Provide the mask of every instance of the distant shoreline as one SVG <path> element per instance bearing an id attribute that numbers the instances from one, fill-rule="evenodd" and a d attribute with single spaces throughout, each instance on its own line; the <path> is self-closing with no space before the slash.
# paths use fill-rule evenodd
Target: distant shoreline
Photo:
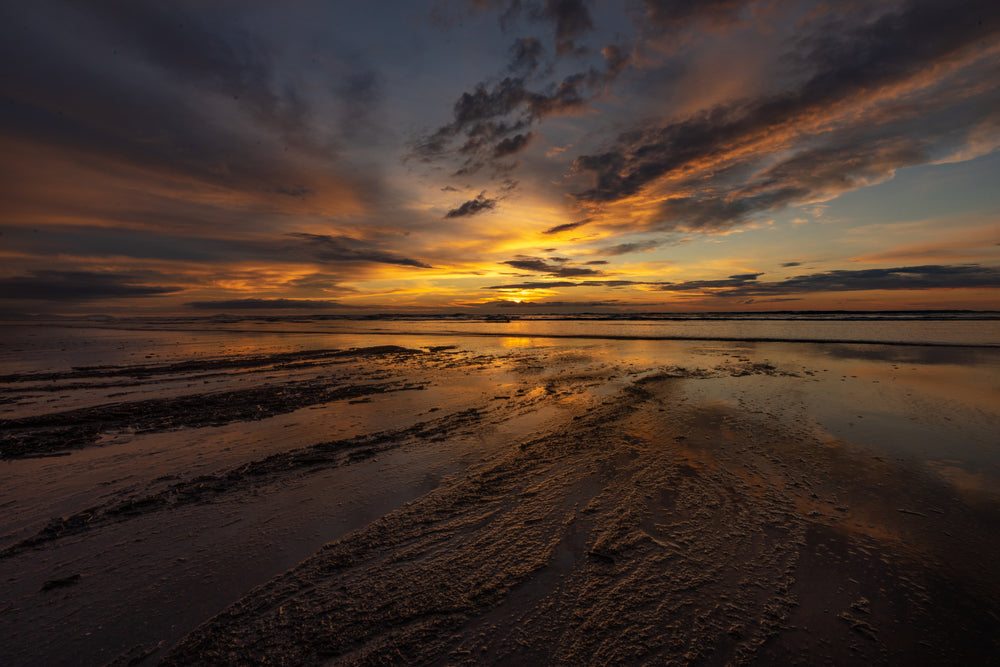
<path id="1" fill-rule="evenodd" d="M 428 318 L 374 319 L 339 319 L 267 318 L 251 317 L 229 320 L 206 318 L 152 320 L 146 319 L 101 321 L 79 320 L 0 322 L 0 326 L 42 326 L 58 328 L 162 332 L 160 331 L 284 335 L 336 335 L 353 334 L 377 336 L 490 337 L 509 337 L 551 339 L 704 341 L 769 343 L 878 345 L 1000 349 L 1000 342 L 893 340 L 860 337 L 836 338 L 756 335 L 696 334 L 681 333 L 667 334 L 660 332 L 647 334 L 595 332 L 562 332 L 498 330 L 438 330 L 430 329 L 407 331 L 364 328 L 365 323 L 393 322 L 475 324 L 503 327 L 509 324 L 526 323 L 542 325 L 548 322 L 588 322 L 604 324 L 635 322 L 665 323 L 762 322 L 836 323 L 883 322 L 915 323 L 926 322 L 983 322 L 1000 321 L 999 312 L 996 317 L 978 318 L 895 319 L 891 318 L 821 319 L 716 318 L 698 319 L 638 319 L 626 320 L 621 318 L 595 319 L 574 318 L 523 319 L 507 322 L 481 319 Z M 239 323 L 320 323 L 326 321 L 362 325 L 350 330 L 248 328 L 227 326 Z"/>
<path id="2" fill-rule="evenodd" d="M 0 316 L 0 324 L 11 324 L 53 322 L 80 323 L 181 322 L 291 321 L 494 321 L 600 321 L 862 321 L 987 321 L 1000 320 L 1000 310 L 815 310 L 678 312 L 662 313 L 646 311 L 605 313 L 593 312 L 566 313 L 554 312 L 511 312 L 509 308 L 506 312 L 453 313 L 376 313 L 339 314 L 319 313 L 308 314 L 220 313 L 209 315 L 159 315 L 123 317 L 99 314 L 72 316 L 67 315 L 19 314 Z"/>

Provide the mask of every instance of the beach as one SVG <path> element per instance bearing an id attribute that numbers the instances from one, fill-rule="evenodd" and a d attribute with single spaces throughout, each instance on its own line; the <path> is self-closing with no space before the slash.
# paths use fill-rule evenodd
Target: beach
<path id="1" fill-rule="evenodd" d="M 974 321 L 959 335 L 945 323 L 901 346 L 898 321 L 836 332 L 838 323 L 822 322 L 780 338 L 764 325 L 732 321 L 714 340 L 688 325 L 671 338 L 653 338 L 639 325 L 598 332 L 593 325 L 285 322 L 148 325 L 6 326 L 0 401 L 0 452 L 5 470 L 0 519 L 0 663 L 22 665 L 89 664 L 988 664 L 1000 661 L 1000 384 L 1000 348 L 975 338 L 997 322 Z"/>

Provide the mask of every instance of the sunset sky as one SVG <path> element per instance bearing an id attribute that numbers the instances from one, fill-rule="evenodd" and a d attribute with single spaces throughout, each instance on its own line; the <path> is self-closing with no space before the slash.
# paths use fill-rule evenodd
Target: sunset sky
<path id="1" fill-rule="evenodd" d="M 422 2 L 35 1 L 0 3 L 0 311 L 6 313 L 107 314 L 658 311 L 959 308 L 1000 310 L 1000 3 L 995 0 L 838 1 L 748 0 L 446 0 Z"/>

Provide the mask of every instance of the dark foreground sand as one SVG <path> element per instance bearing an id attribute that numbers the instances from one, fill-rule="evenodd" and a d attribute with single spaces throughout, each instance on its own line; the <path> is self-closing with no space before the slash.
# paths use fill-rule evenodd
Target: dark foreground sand
<path id="1" fill-rule="evenodd" d="M 684 387 L 713 377 L 804 380 L 813 370 L 780 368 L 744 358 L 706 368 L 665 366 L 629 377 L 607 364 L 583 373 L 557 373 L 529 356 L 510 361 L 524 381 L 479 404 L 429 411 L 406 425 L 284 450 L 193 477 L 174 476 L 128 497 L 115 496 L 57 520 L 5 547 L 0 560 L 42 557 L 51 545 L 226 497 L 267 492 L 282 480 L 370 461 L 401 447 L 428 447 L 485 438 L 507 418 L 558 403 L 563 407 L 539 430 L 514 435 L 406 504 L 326 545 L 290 571 L 256 588 L 170 647 L 138 643 L 116 660 L 117 664 L 982 664 L 1000 663 L 1000 516 L 994 494 L 961 493 L 920 464 L 817 435 L 814 428 L 719 402 L 692 400 Z M 296 402 L 364 401 L 435 384 L 417 370 L 460 384 L 463 375 L 499 362 L 448 350 L 379 349 L 306 355 L 280 363 L 305 364 L 364 359 L 368 381 L 333 385 L 306 377 L 246 390 L 254 397 L 168 397 L 128 409 L 93 406 L 5 422 L 4 456 L 51 454 L 70 432 L 75 447 L 93 447 L 124 409 L 134 430 L 170 429 L 183 413 L 188 425 L 247 420 L 246 405 L 253 404 L 257 420 L 292 409 Z M 70 589 L 78 582 L 72 575 L 43 582 L 47 591 Z"/>
<path id="2" fill-rule="evenodd" d="M 677 407 L 671 397 L 674 380 L 668 375 L 643 380 L 556 434 L 519 443 L 466 476 L 318 553 L 294 570 L 260 588 L 186 638 L 166 659 L 167 664 L 340 661 L 359 664 L 475 662 L 597 664 L 624 662 L 743 663 L 980 663 L 997 659 L 1000 646 L 995 559 L 998 535 L 996 517 L 968 515 L 945 489 L 935 489 L 884 462 L 829 449 L 735 413 Z"/>

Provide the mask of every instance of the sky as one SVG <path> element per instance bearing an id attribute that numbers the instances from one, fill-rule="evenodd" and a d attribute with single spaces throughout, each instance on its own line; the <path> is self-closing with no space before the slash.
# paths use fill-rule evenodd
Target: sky
<path id="1" fill-rule="evenodd" d="M 0 5 L 0 314 L 143 315 L 549 312 L 960 309 L 1000 310 L 1000 6 L 996 0 L 701 0 L 468 0 L 345 2 L 34 0 Z"/>

